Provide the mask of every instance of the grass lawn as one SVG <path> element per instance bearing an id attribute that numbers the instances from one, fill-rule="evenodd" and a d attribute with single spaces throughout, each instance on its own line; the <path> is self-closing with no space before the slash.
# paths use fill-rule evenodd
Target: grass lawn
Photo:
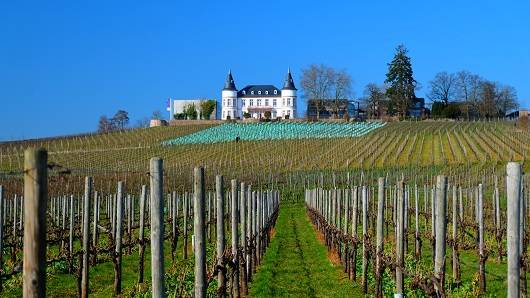
<path id="1" fill-rule="evenodd" d="M 317 240 L 317 236 L 307 216 L 303 203 L 282 203 L 276 226 L 277 232 L 265 254 L 263 263 L 259 268 L 250 286 L 250 296 L 261 297 L 356 297 L 363 296 L 360 287 L 355 283 L 349 280 L 340 267 L 329 261 L 326 247 Z"/>

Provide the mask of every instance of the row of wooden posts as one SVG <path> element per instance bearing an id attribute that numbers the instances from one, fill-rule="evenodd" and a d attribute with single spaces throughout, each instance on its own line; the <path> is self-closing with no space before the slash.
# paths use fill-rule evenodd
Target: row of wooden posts
<path id="1" fill-rule="evenodd" d="M 404 275 L 414 276 L 415 285 L 429 295 L 446 296 L 445 282 L 446 242 L 452 246 L 452 263 L 453 281 L 460 282 L 459 244 L 458 228 L 465 222 L 462 189 L 454 185 L 452 189 L 452 205 L 447 207 L 450 187 L 447 182 L 447 176 L 437 176 L 436 185 L 432 188 L 430 199 L 431 211 L 427 213 L 428 190 L 424 194 L 424 212 L 420 211 L 420 202 L 417 187 L 409 188 L 402 179 L 393 186 L 389 185 L 385 178 L 379 178 L 374 198 L 371 198 L 371 187 L 363 186 L 350 189 L 331 189 L 313 188 L 305 190 L 305 201 L 310 217 L 319 230 L 324 234 L 327 246 L 338 253 L 350 278 L 356 279 L 357 248 L 362 245 L 362 282 L 364 293 L 368 292 L 368 268 L 370 258 L 374 258 L 375 295 L 382 298 L 382 275 L 386 267 L 392 269 L 396 284 L 395 295 L 401 297 L 404 293 Z M 503 242 L 502 236 L 505 231 L 507 236 L 506 252 L 508 260 L 508 297 L 519 297 L 526 294 L 526 271 L 524 267 L 526 256 L 526 216 L 527 208 L 523 190 L 521 164 L 512 162 L 507 164 L 506 189 L 507 206 L 506 219 L 506 230 L 503 231 L 499 198 L 499 190 L 496 186 L 493 192 L 493 211 L 494 233 L 500 246 Z M 408 235 L 412 233 L 414 240 L 414 253 L 417 259 L 421 257 L 422 239 L 420 229 L 420 212 L 425 215 L 425 229 L 428 229 L 428 217 L 431 216 L 431 230 L 429 234 L 425 232 L 432 245 L 433 257 L 433 275 L 421 279 L 405 269 L 404 257 L 408 247 Z M 484 202 L 482 184 L 476 188 L 476 199 L 471 209 L 476 212 L 471 227 L 476 227 L 477 237 L 476 247 L 479 258 L 479 283 L 481 292 L 486 293 L 485 263 L 487 256 L 484 238 L 485 233 Z M 384 255 L 383 250 L 384 242 L 392 235 L 396 245 L 392 256 Z M 415 231 L 408 232 L 410 213 L 414 215 Z M 449 218 L 452 226 L 451 237 L 447 238 L 447 229 Z M 414 203 L 411 207 L 410 194 L 414 192 Z M 499 249 L 499 261 L 504 253 Z M 357 234 L 361 223 L 361 235 Z M 375 235 L 375 246 L 372 239 Z M 389 223 L 394 225 L 389 229 Z M 452 209 L 450 217 L 448 211 Z"/>
<path id="2" fill-rule="evenodd" d="M 248 284 L 261 261 L 265 250 L 270 240 L 270 234 L 279 210 L 279 194 L 278 190 L 253 191 L 251 186 L 233 179 L 231 183 L 231 192 L 227 193 L 228 200 L 225 200 L 223 176 L 216 176 L 215 197 L 215 204 L 210 204 L 214 201 L 206 198 L 204 169 L 200 167 L 194 169 L 193 202 L 183 199 L 183 208 L 185 227 L 189 213 L 193 213 L 193 230 L 192 243 L 195 260 L 194 276 L 195 280 L 194 297 L 205 297 L 210 280 L 208 276 L 216 276 L 218 280 L 217 296 L 226 296 L 227 292 L 232 296 L 237 297 L 248 294 Z M 8 212 L 3 203 L 3 190 L 0 185 L 0 238 L 3 239 L 3 224 L 7 222 L 1 215 L 9 213 L 16 218 L 17 205 L 25 210 L 19 221 L 13 220 L 13 240 L 16 246 L 17 223 L 23 224 L 23 228 L 18 230 L 23 238 L 23 297 L 44 297 L 46 292 L 47 204 L 51 201 L 51 228 L 55 225 L 65 227 L 65 220 L 69 211 L 70 227 L 68 245 L 71 256 L 72 252 L 74 209 L 73 196 L 69 196 L 70 202 L 65 198 L 48 200 L 47 181 L 47 152 L 42 149 L 28 149 L 25 154 L 24 177 L 24 198 Z M 124 213 L 127 214 L 127 228 L 130 236 L 131 223 L 134 219 L 134 200 L 124 198 L 125 193 L 123 181 L 118 183 L 118 191 L 114 199 L 100 200 L 93 192 L 93 177 L 86 177 L 84 197 L 77 208 L 81 208 L 80 236 L 82 249 L 79 253 L 79 289 L 80 297 L 89 297 L 89 268 L 97 239 L 98 229 L 107 232 L 111 241 L 113 261 L 115 270 L 115 294 L 121 294 L 121 262 L 124 233 L 123 225 Z M 170 194 L 165 206 L 163 190 L 163 161 L 159 157 L 150 160 L 150 191 L 147 195 L 147 187 L 143 185 L 139 203 L 139 248 L 141 272 L 143 272 L 143 262 L 145 246 L 145 227 L 149 226 L 151 246 L 152 297 L 164 297 L 166 293 L 164 278 L 164 250 L 165 224 L 172 223 L 171 237 L 174 250 L 178 233 L 178 202 L 176 193 Z M 206 250 L 206 239 L 209 234 L 215 216 L 216 236 L 216 261 L 207 273 Z M 110 223 L 107 228 L 98 224 L 100 216 L 99 211 L 102 201 Z M 231 247 L 226 249 L 226 223 L 231 225 L 227 232 L 231 239 Z M 89 210 L 94 209 L 92 232 L 90 228 L 91 221 Z M 170 217 L 164 220 L 164 210 L 166 206 Z M 149 224 L 145 223 L 145 211 L 149 212 Z M 0 252 L 4 249 L 0 241 Z M 0 266 L 3 259 L 0 254 Z"/>

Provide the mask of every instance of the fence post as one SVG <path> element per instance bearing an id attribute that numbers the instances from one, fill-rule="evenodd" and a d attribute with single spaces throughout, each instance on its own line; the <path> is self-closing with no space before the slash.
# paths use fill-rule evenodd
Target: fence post
<path id="1" fill-rule="evenodd" d="M 385 185 L 385 179 L 381 177 L 378 180 L 378 200 L 376 232 L 376 297 L 383 297 L 382 288 L 382 282 L 381 278 L 382 272 L 382 265 L 383 243 L 383 229 L 384 219 Z"/>
<path id="2" fill-rule="evenodd" d="M 4 205 L 3 191 L 3 187 L 4 186 L 0 185 L 0 268 L 3 268 L 3 241 L 3 226 L 5 218 Z M 2 291 L 2 281 L 0 278 L 0 294 Z"/>
<path id="3" fill-rule="evenodd" d="M 122 249 L 123 223 L 123 211 L 124 191 L 123 182 L 119 180 L 116 201 L 116 227 L 115 250 L 115 270 L 114 291 L 116 296 L 121 294 L 121 284 L 122 266 L 121 262 L 122 256 Z"/>
<path id="4" fill-rule="evenodd" d="M 478 214 L 478 224 L 479 244 L 478 242 L 479 248 L 479 263 L 480 289 L 481 293 L 485 293 L 486 289 L 485 266 L 486 257 L 484 253 L 484 225 L 483 202 L 483 185 L 479 183 L 478 190 L 478 200 L 477 204 Z"/>
<path id="5" fill-rule="evenodd" d="M 247 231 L 246 233 L 247 237 L 246 241 L 247 243 L 246 248 L 247 246 L 246 257 L 246 264 L 247 282 L 250 282 L 252 278 L 252 252 L 253 248 L 251 246 L 251 241 L 253 236 L 252 233 L 253 232 L 252 227 L 253 223 L 252 216 L 252 202 L 253 194 L 252 190 L 251 185 L 248 185 L 246 198 L 247 200 Z"/>
<path id="6" fill-rule="evenodd" d="M 232 179 L 231 182 L 231 229 L 232 251 L 232 260 L 234 264 L 232 278 L 232 297 L 240 297 L 239 288 L 239 262 L 238 241 L 239 243 L 238 234 L 238 205 L 238 183 L 237 179 Z"/>
<path id="7" fill-rule="evenodd" d="M 24 217 L 25 217 L 24 228 L 23 265 L 23 297 L 45 297 L 46 285 L 46 222 L 47 186 L 47 152 L 43 149 L 36 149 L 32 148 L 25 151 L 24 162 L 24 196 L 25 200 Z"/>
<path id="8" fill-rule="evenodd" d="M 186 193 L 183 199 L 183 258 L 186 259 L 188 258 L 188 221 L 189 213 L 188 215 L 189 207 L 189 198 L 188 193 Z"/>
<path id="9" fill-rule="evenodd" d="M 362 279 L 363 293 L 367 294 L 368 282 L 367 278 L 368 276 L 368 242 L 367 244 L 368 238 L 368 208 L 367 193 L 367 189 L 365 185 L 362 188 L 362 234 L 363 238 L 362 243 L 363 252 L 362 267 Z"/>
<path id="10" fill-rule="evenodd" d="M 205 212 L 204 207 L 205 203 L 204 182 L 204 170 L 202 167 L 194 168 L 194 243 L 195 265 L 195 297 L 206 297 L 206 292 L 207 288 L 206 281 L 206 259 L 205 236 Z"/>
<path id="11" fill-rule="evenodd" d="M 507 165 L 507 176 L 506 180 L 507 188 L 507 257 L 508 255 L 507 281 L 508 285 L 507 290 L 507 298 L 513 298 L 520 297 L 520 257 L 519 244 L 520 238 L 519 234 L 520 224 L 519 214 L 520 206 L 521 180 L 521 165 L 516 162 L 509 162 Z"/>
<path id="12" fill-rule="evenodd" d="M 452 211 L 453 209 L 452 218 L 452 235 L 453 239 L 452 246 L 452 265 L 453 281 L 458 284 L 460 281 L 460 272 L 458 256 L 458 214 L 457 189 L 456 185 L 453 185 L 453 190 Z"/>
<path id="13" fill-rule="evenodd" d="M 223 259 L 225 247 L 224 222 L 224 195 L 223 176 L 217 175 L 216 178 L 216 201 L 217 205 L 216 226 L 216 233 L 217 241 L 216 245 L 217 253 L 217 266 L 219 267 L 218 276 L 218 284 L 217 293 L 218 297 L 226 297 L 226 270 L 224 266 L 224 261 Z"/>
<path id="14" fill-rule="evenodd" d="M 241 237 L 240 243 L 242 250 L 242 254 L 241 258 L 242 260 L 240 268 L 241 280 L 241 289 L 242 295 L 248 296 L 247 278 L 246 269 L 246 256 L 247 252 L 246 239 L 247 238 L 246 229 L 247 222 L 246 217 L 246 205 L 247 201 L 246 190 L 246 186 L 245 182 L 241 182 L 240 189 L 240 213 L 241 227 L 240 225 Z"/>
<path id="15" fill-rule="evenodd" d="M 140 200 L 140 206 L 139 239 L 139 272 L 138 283 L 144 283 L 144 257 L 145 245 L 144 240 L 145 242 L 144 236 L 145 214 L 145 206 L 147 194 L 147 185 L 142 185 Z"/>
<path id="16" fill-rule="evenodd" d="M 90 245 L 89 241 L 90 237 L 90 231 L 89 227 L 90 223 L 90 219 L 89 215 L 91 206 L 90 207 L 90 202 L 92 194 L 93 182 L 93 177 L 85 177 L 85 187 L 83 211 L 83 223 L 82 230 L 83 234 L 82 245 L 83 249 L 82 266 L 81 295 L 82 298 L 88 297 L 89 289 L 89 263 Z"/>
<path id="17" fill-rule="evenodd" d="M 447 184 L 447 177 L 443 175 L 439 175 L 437 178 L 436 201 L 435 215 L 436 229 L 435 237 L 436 237 L 435 243 L 436 247 L 435 252 L 435 264 L 434 268 L 435 276 L 439 283 L 439 287 L 434 285 L 439 297 L 444 297 L 445 269 L 445 260 L 446 238 L 446 227 L 447 223 L 446 218 Z"/>
<path id="18" fill-rule="evenodd" d="M 396 241 L 397 241 L 396 246 L 396 292 L 395 297 L 403 297 L 404 277 L 403 278 L 404 255 L 404 234 L 403 236 L 404 228 L 403 216 L 404 210 L 404 181 L 399 181 L 397 190 L 396 227 L 397 234 Z"/>
<path id="19" fill-rule="evenodd" d="M 163 192 L 163 159 L 156 157 L 150 159 L 150 197 L 151 225 L 150 229 L 151 233 L 151 261 L 152 283 L 152 296 L 156 298 L 165 296 L 164 281 L 164 260 L 163 245 L 164 235 Z"/>

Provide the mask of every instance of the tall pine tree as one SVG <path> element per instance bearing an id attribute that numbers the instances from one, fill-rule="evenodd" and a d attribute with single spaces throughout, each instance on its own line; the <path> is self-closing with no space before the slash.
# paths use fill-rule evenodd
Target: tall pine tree
<path id="1" fill-rule="evenodd" d="M 389 112 L 393 113 L 397 113 L 398 116 L 406 116 L 407 113 L 412 104 L 415 97 L 415 93 L 416 81 L 413 77 L 413 73 L 410 56 L 407 56 L 408 51 L 405 46 L 401 44 L 396 48 L 396 52 L 394 58 L 388 65 L 388 71 L 385 82 L 389 85 L 387 92 L 390 102 Z"/>

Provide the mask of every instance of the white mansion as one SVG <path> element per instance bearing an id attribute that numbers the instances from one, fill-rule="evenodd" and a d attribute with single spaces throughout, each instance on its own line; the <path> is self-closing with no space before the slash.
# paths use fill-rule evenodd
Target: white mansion
<path id="1" fill-rule="evenodd" d="M 243 118 L 243 113 L 249 113 L 252 118 L 264 118 L 266 112 L 270 112 L 271 119 L 279 118 L 295 118 L 297 91 L 289 69 L 284 84 L 281 90 L 272 85 L 249 85 L 238 91 L 232 76 L 231 71 L 229 71 L 222 93 L 222 109 L 221 120 Z"/>

